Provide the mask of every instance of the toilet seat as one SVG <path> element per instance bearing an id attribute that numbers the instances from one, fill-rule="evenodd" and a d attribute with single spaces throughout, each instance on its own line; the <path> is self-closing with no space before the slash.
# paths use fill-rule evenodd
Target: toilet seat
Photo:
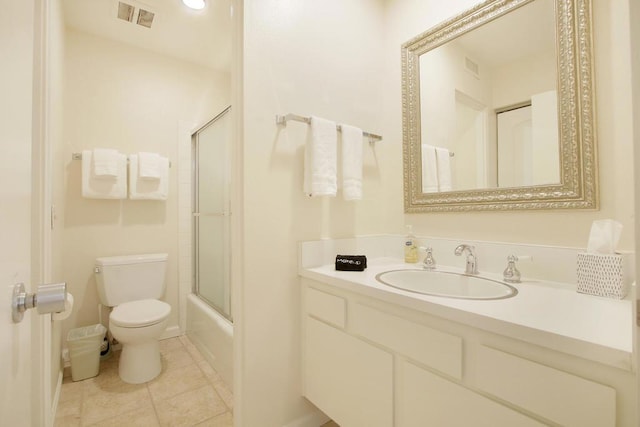
<path id="1" fill-rule="evenodd" d="M 114 308 L 109 318 L 111 323 L 117 326 L 128 328 L 136 328 L 148 326 L 159 323 L 168 317 L 171 310 L 171 306 L 165 302 L 152 299 L 141 300 L 126 302 Z"/>

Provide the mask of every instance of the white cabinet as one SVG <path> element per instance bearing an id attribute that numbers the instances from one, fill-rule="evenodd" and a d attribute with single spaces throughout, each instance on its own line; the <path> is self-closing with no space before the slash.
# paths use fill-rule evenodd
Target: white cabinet
<path id="1" fill-rule="evenodd" d="M 393 425 L 393 362 L 391 354 L 351 336 L 335 328 L 308 316 L 305 321 L 305 327 L 304 396 L 306 397 L 341 426 L 388 427 Z"/>
<path id="2" fill-rule="evenodd" d="M 553 425 L 588 427 L 610 427 L 630 425 L 635 416 L 635 374 L 479 329 L 473 325 L 448 321 L 428 313 L 423 313 L 303 278 L 303 394 L 342 427 L 505 426 L 530 426 Z"/>
<path id="3" fill-rule="evenodd" d="M 545 425 L 450 381 L 408 362 L 400 362 L 398 378 L 398 413 L 396 426 L 401 427 L 445 426 L 450 427 L 494 427 L 498 426 L 521 427 L 541 426 Z"/>
<path id="4" fill-rule="evenodd" d="M 400 354 L 456 379 L 462 379 L 462 338 L 436 330 L 358 303 L 352 303 L 349 308 L 350 332 L 390 349 L 395 353 Z"/>
<path id="5" fill-rule="evenodd" d="M 613 388 L 546 366 L 485 346 L 480 346 L 477 357 L 476 386 L 483 391 L 541 416 L 563 426 L 590 427 L 614 427 L 616 423 L 616 392 Z"/>

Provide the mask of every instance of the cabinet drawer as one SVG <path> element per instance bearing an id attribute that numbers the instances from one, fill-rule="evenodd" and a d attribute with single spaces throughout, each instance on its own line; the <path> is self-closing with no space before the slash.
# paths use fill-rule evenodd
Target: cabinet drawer
<path id="1" fill-rule="evenodd" d="M 319 319 L 344 329 L 346 321 L 346 302 L 343 298 L 320 291 L 310 287 L 306 288 L 306 308 L 307 314 L 311 315 Z"/>
<path id="2" fill-rule="evenodd" d="M 613 388 L 584 379 L 568 373 L 484 346 L 479 347 L 477 363 L 476 386 L 483 391 L 564 426 L 597 427 L 614 427 L 616 423 L 616 392 Z"/>
<path id="3" fill-rule="evenodd" d="M 521 427 L 543 427 L 541 423 L 463 387 L 407 362 L 402 362 L 399 369 L 397 409 L 398 422 L 397 426 L 403 427 L 443 426 L 452 427 L 494 427 L 498 426 Z"/>
<path id="4" fill-rule="evenodd" d="M 458 379 L 462 378 L 462 339 L 458 337 L 400 318 L 360 304 L 355 303 L 350 306 L 349 313 L 350 330 L 355 334 L 361 336 L 452 377 Z"/>

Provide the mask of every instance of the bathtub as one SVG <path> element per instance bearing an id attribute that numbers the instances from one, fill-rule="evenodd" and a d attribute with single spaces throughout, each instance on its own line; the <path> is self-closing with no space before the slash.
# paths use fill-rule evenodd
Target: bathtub
<path id="1" fill-rule="evenodd" d="M 194 294 L 189 294 L 187 298 L 187 335 L 194 344 L 200 351 L 203 356 L 218 373 L 229 388 L 233 388 L 233 324 L 225 318 Z"/>

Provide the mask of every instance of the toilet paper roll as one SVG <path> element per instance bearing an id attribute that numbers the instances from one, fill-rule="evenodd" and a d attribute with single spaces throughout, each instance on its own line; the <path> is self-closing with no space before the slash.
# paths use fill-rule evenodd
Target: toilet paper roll
<path id="1" fill-rule="evenodd" d="M 74 301 L 73 297 L 71 293 L 67 292 L 65 302 L 65 307 L 64 311 L 56 313 L 52 313 L 52 320 L 59 321 L 63 320 L 67 318 L 71 315 L 73 307 Z"/>

